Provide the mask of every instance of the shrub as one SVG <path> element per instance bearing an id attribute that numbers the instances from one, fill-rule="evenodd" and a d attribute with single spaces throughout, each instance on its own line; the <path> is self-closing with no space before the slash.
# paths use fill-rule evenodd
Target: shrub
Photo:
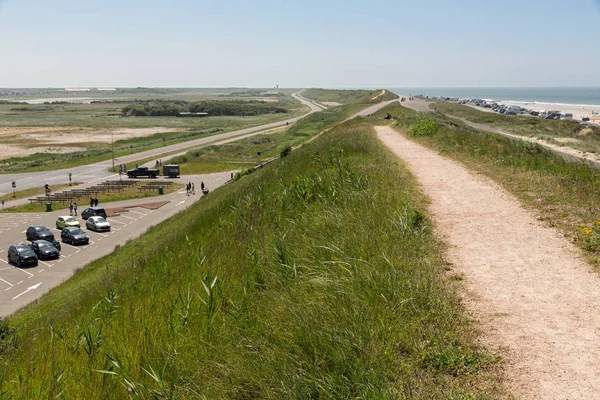
<path id="1" fill-rule="evenodd" d="M 412 136 L 429 136 L 433 134 L 438 130 L 439 126 L 437 122 L 431 117 L 426 115 L 421 115 L 417 121 L 410 127 L 409 132 Z"/>

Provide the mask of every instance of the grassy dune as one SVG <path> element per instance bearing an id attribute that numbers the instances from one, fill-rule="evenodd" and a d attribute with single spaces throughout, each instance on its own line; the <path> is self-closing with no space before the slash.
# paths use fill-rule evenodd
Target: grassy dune
<path id="1" fill-rule="evenodd" d="M 482 133 L 470 128 L 456 120 L 439 115 L 421 116 L 416 112 L 398 105 L 392 105 L 381 110 L 373 119 L 384 123 L 383 117 L 389 112 L 395 119 L 394 124 L 402 131 L 412 133 L 413 139 L 465 164 L 473 170 L 486 175 L 499 183 L 522 200 L 524 204 L 539 214 L 539 218 L 560 229 L 580 247 L 585 250 L 593 263 L 600 264 L 600 205 L 597 200 L 600 193 L 600 173 L 596 168 L 580 163 L 566 161 L 549 150 L 536 144 L 507 139 L 499 135 Z M 424 126 L 431 126 L 430 131 L 415 129 Z"/>
<path id="2" fill-rule="evenodd" d="M 495 358 L 473 344 L 474 332 L 452 293 L 452 280 L 446 281 L 440 246 L 434 239 L 424 209 L 426 202 L 408 171 L 376 139 L 369 124 L 354 122 L 338 127 L 285 158 L 216 191 L 190 209 L 151 229 L 147 234 L 78 272 L 73 278 L 0 326 L 0 393 L 6 397 L 103 399 L 108 398 L 286 398 L 426 398 L 449 399 L 489 398 L 497 393 Z"/>
<path id="3" fill-rule="evenodd" d="M 528 116 L 509 116 L 493 113 L 480 111 L 469 106 L 443 101 L 433 102 L 433 108 L 440 113 L 452 115 L 465 119 L 472 122 L 486 124 L 508 132 L 530 137 L 537 137 L 562 146 L 567 145 L 582 151 L 595 152 L 600 152 L 600 128 L 594 127 L 585 128 L 575 121 L 563 120 L 558 121 L 542 119 Z M 560 142 L 565 138 L 569 139 L 568 143 Z"/>
<path id="4" fill-rule="evenodd" d="M 295 123 L 287 129 L 273 134 L 265 134 L 221 145 L 209 146 L 190 151 L 184 155 L 169 160 L 168 162 L 180 164 L 184 174 L 195 174 L 217 172 L 252 167 L 260 161 L 279 156 L 282 150 L 287 147 L 295 147 L 309 139 L 369 106 L 366 102 L 359 101 L 342 106 L 324 110 L 318 113 L 312 114 Z"/>
<path id="5" fill-rule="evenodd" d="M 314 89 L 308 89 L 302 92 L 302 96 L 320 102 L 336 102 L 342 104 L 347 104 L 355 102 L 371 102 L 371 99 L 381 94 L 382 89 L 372 90 L 341 90 L 319 89 L 312 88 Z M 386 90 L 384 94 L 376 98 L 372 103 L 377 103 L 383 101 L 391 100 L 398 97 L 397 95 Z"/>

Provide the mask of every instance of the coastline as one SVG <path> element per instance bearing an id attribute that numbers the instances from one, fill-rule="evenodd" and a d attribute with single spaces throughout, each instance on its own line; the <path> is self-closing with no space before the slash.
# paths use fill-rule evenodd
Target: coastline
<path id="1" fill-rule="evenodd" d="M 549 103 L 533 102 L 529 103 L 525 102 L 507 101 L 500 101 L 499 104 L 510 106 L 517 106 L 537 111 L 545 111 L 554 110 L 559 111 L 562 113 L 569 113 L 573 114 L 573 119 L 580 120 L 584 117 L 589 117 L 591 122 L 600 123 L 600 105 L 596 106 L 592 105 L 582 105 L 558 103 Z"/>

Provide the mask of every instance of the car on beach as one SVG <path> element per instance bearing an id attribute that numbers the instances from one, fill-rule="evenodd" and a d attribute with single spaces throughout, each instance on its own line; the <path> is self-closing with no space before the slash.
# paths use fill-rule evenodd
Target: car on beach
<path id="1" fill-rule="evenodd" d="M 77 227 L 67 227 L 62 230 L 61 234 L 61 238 L 62 242 L 68 243 L 72 245 L 87 244 L 89 243 L 89 237 L 84 231 Z"/>
<path id="2" fill-rule="evenodd" d="M 109 222 L 104 218 L 100 216 L 92 216 L 87 219 L 86 224 L 87 229 L 92 230 L 98 232 L 108 232 L 111 230 L 111 226 Z"/>
<path id="3" fill-rule="evenodd" d="M 43 226 L 35 225 L 37 226 L 30 226 L 26 231 L 26 239 L 32 242 L 38 240 L 47 240 L 51 241 L 54 240 L 54 235 L 47 227 Z"/>
<path id="4" fill-rule="evenodd" d="M 100 216 L 106 219 L 107 218 L 107 214 L 104 208 L 98 207 L 89 207 L 84 210 L 81 214 L 82 219 L 86 220 L 90 217 L 93 216 Z"/>
<path id="5" fill-rule="evenodd" d="M 38 240 L 31 243 L 30 247 L 34 252 L 40 260 L 45 259 L 56 259 L 60 257 L 60 252 L 51 242 L 44 240 Z"/>
<path id="6" fill-rule="evenodd" d="M 24 244 L 18 244 L 16 245 L 11 245 L 8 250 L 7 258 L 9 263 L 15 263 L 18 267 L 29 266 L 38 266 L 38 258 L 33 250 L 28 246 Z"/>
<path id="7" fill-rule="evenodd" d="M 75 218 L 71 216 L 61 216 L 57 218 L 56 223 L 56 228 L 59 229 L 63 229 L 67 227 L 75 227 L 79 228 L 81 226 L 80 225 L 79 221 Z"/>

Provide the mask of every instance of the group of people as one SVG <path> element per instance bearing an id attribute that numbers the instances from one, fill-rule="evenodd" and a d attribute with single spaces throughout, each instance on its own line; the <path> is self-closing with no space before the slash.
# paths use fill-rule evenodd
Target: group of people
<path id="1" fill-rule="evenodd" d="M 127 171 L 127 167 L 126 164 L 120 164 L 119 167 L 119 173 L 120 175 L 125 173 L 126 175 Z"/>
<path id="2" fill-rule="evenodd" d="M 90 207 L 97 207 L 98 205 L 98 200 L 99 199 L 95 198 L 90 197 Z"/>
<path id="3" fill-rule="evenodd" d="M 76 203 L 71 203 L 69 204 L 69 208 L 70 216 L 77 216 L 77 203 L 75 202 Z"/>
<path id="4" fill-rule="evenodd" d="M 162 165 L 162 159 L 158 159 L 160 160 L 156 160 L 155 167 L 163 166 Z"/>
<path id="5" fill-rule="evenodd" d="M 195 194 L 195 184 L 191 182 L 188 182 L 188 184 L 186 184 L 186 191 L 187 195 L 191 194 Z M 203 181 L 201 181 L 201 189 L 204 193 L 204 190 L 205 186 Z"/>

